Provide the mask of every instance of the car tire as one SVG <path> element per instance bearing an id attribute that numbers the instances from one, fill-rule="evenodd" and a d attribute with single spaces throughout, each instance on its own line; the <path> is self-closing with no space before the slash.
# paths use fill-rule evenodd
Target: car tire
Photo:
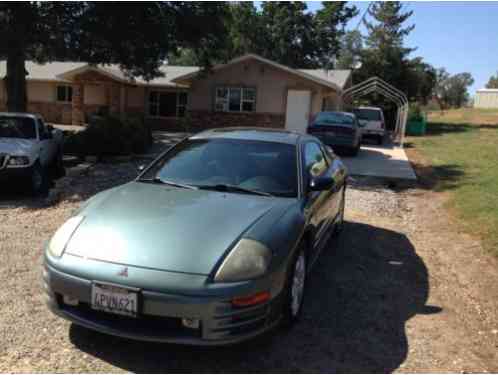
<path id="1" fill-rule="evenodd" d="M 353 156 L 357 156 L 360 150 L 360 146 L 361 147 L 359 143 L 355 148 L 352 149 L 350 153 L 352 157 Z"/>
<path id="2" fill-rule="evenodd" d="M 339 214 L 338 212 L 339 217 L 333 228 L 334 234 L 336 236 L 340 234 L 343 230 L 344 224 L 345 201 L 346 197 L 345 198 L 346 189 L 346 185 L 344 185 L 342 194 L 341 198 L 340 207 Z"/>
<path id="3" fill-rule="evenodd" d="M 381 135 L 380 134 L 377 138 L 377 143 L 378 145 L 382 145 L 383 143 L 383 136 Z"/>
<path id="4" fill-rule="evenodd" d="M 33 196 L 45 196 L 48 194 L 49 186 L 48 176 L 46 171 L 39 162 L 36 162 L 33 167 L 32 172 L 30 178 L 30 191 Z"/>
<path id="5" fill-rule="evenodd" d="M 297 250 L 290 267 L 287 278 L 286 285 L 284 291 L 284 296 L 282 316 L 282 327 L 288 329 L 292 327 L 299 319 L 304 301 L 306 284 L 306 279 L 307 253 L 305 244 L 303 241 Z"/>
<path id="6" fill-rule="evenodd" d="M 57 154 L 56 159 L 54 163 L 55 178 L 61 178 L 65 176 L 66 174 L 63 161 L 63 154 L 62 150 L 59 150 Z"/>

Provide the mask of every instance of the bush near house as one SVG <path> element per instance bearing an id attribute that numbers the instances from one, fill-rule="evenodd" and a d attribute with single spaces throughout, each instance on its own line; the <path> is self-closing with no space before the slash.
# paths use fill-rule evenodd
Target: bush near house
<path id="1" fill-rule="evenodd" d="M 145 125 L 142 119 L 138 118 L 128 118 L 123 120 L 115 116 L 95 117 L 85 130 L 75 134 L 67 138 L 64 145 L 64 152 L 71 155 L 84 156 L 92 155 L 100 157 L 105 156 L 138 154 L 145 152 L 152 142 L 152 136 L 149 127 Z"/>

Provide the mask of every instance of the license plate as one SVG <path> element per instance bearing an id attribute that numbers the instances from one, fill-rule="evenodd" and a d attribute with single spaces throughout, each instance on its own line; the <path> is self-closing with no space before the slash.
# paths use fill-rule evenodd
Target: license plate
<path id="1" fill-rule="evenodd" d="M 136 317 L 137 315 L 138 295 L 136 291 L 130 290 L 125 288 L 112 285 L 100 284 L 94 283 L 92 286 L 92 301 L 91 305 L 92 309 L 125 316 Z"/>

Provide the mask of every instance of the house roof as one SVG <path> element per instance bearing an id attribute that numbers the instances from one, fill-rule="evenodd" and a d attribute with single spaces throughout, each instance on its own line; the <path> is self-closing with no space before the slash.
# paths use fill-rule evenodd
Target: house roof
<path id="1" fill-rule="evenodd" d="M 31 61 L 26 61 L 26 69 L 28 73 L 27 79 L 35 81 L 45 81 L 70 82 L 75 75 L 90 70 L 96 71 L 116 80 L 128 83 L 143 85 L 152 85 L 178 87 L 179 84 L 172 82 L 173 79 L 179 76 L 198 71 L 200 67 L 184 66 L 174 66 L 164 65 L 160 67 L 160 71 L 163 72 L 164 76 L 155 78 L 148 82 L 142 77 L 136 77 L 131 81 L 117 65 L 104 65 L 92 66 L 83 62 L 53 62 L 45 64 L 38 64 Z M 6 61 L 0 61 L 0 79 L 4 78 L 6 74 Z"/>
<path id="2" fill-rule="evenodd" d="M 118 65 L 101 65 L 93 66 L 83 62 L 52 62 L 45 64 L 38 64 L 31 61 L 26 61 L 26 68 L 28 75 L 26 79 L 36 81 L 47 81 L 70 82 L 75 75 L 88 71 L 96 71 L 118 81 L 132 84 L 143 85 L 178 87 L 184 87 L 201 71 L 200 67 L 192 66 L 174 66 L 165 64 L 159 68 L 164 76 L 155 78 L 148 82 L 142 77 L 135 77 L 131 79 L 125 75 Z M 331 88 L 338 91 L 342 91 L 351 74 L 350 70 L 297 69 L 294 69 L 286 66 L 253 54 L 248 54 L 235 59 L 227 63 L 214 66 L 211 70 L 215 71 L 247 60 L 254 59 L 300 77 Z M 0 61 L 0 79 L 6 76 L 6 61 Z"/>
<path id="3" fill-rule="evenodd" d="M 343 89 L 351 75 L 352 71 L 350 70 L 336 70 L 314 69 L 299 69 L 299 71 L 312 75 L 325 80 L 333 82 Z"/>
<path id="4" fill-rule="evenodd" d="M 320 70 L 294 69 L 265 58 L 255 54 L 247 54 L 234 59 L 224 64 L 215 65 L 212 69 L 212 71 L 217 71 L 242 62 L 250 60 L 256 60 L 300 77 L 334 89 L 341 92 L 351 73 L 349 70 L 329 71 Z M 200 70 L 180 76 L 172 80 L 173 81 L 178 83 L 187 84 L 198 75 Z M 332 73 L 337 72 L 337 75 Z"/>
<path id="5" fill-rule="evenodd" d="M 76 69 L 88 64 L 80 62 L 53 62 L 45 64 L 38 64 L 31 61 L 26 61 L 25 67 L 28 73 L 27 79 L 31 80 L 44 81 L 64 81 L 57 76 L 67 71 Z M 4 78 L 6 74 L 7 65 L 5 60 L 0 62 L 0 79 Z"/>

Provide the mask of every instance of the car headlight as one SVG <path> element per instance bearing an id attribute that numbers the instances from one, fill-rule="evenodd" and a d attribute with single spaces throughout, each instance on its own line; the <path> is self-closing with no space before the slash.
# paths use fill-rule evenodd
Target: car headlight
<path id="1" fill-rule="evenodd" d="M 30 162 L 28 157 L 24 156 L 12 156 L 9 158 L 8 165 L 11 166 L 20 166 L 29 165 Z"/>
<path id="2" fill-rule="evenodd" d="M 56 232 L 51 239 L 48 246 L 48 250 L 50 254 L 56 257 L 62 256 L 64 250 L 72 235 L 80 224 L 84 217 L 82 216 L 74 216 L 66 221 Z"/>
<path id="3" fill-rule="evenodd" d="M 217 282 L 233 282 L 253 279 L 262 276 L 267 270 L 271 260 L 271 252 L 266 246 L 259 242 L 251 239 L 241 239 L 228 255 L 216 273 L 214 280 Z"/>

